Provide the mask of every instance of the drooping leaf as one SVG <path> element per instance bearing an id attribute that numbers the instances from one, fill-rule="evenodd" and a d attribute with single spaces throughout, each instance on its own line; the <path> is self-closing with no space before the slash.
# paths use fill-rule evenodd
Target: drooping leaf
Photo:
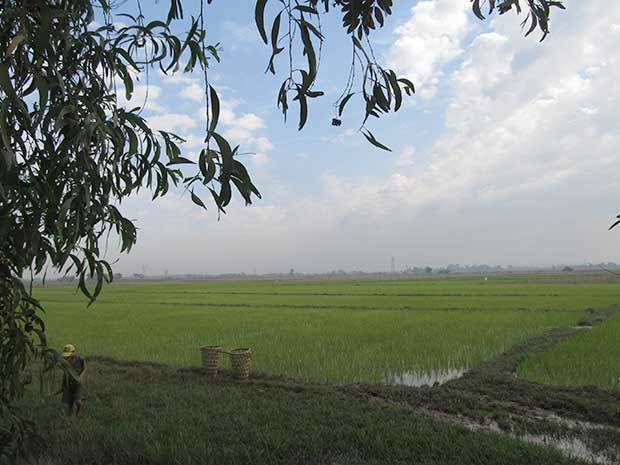
<path id="1" fill-rule="evenodd" d="M 191 160 L 184 157 L 178 156 L 166 164 L 170 166 L 182 164 L 195 164 L 195 162 Z"/>
<path id="2" fill-rule="evenodd" d="M 193 190 L 190 191 L 191 195 L 191 199 L 193 202 L 194 203 L 199 206 L 206 210 L 207 210 L 207 208 L 203 201 L 195 194 Z"/>
<path id="3" fill-rule="evenodd" d="M 408 96 L 415 93 L 415 87 L 414 85 L 409 79 L 405 78 L 398 78 L 398 80 L 396 81 L 403 83 L 405 86 L 405 90 Z"/>
<path id="4" fill-rule="evenodd" d="M 366 129 L 361 131 L 362 133 L 369 142 L 373 145 L 381 149 L 392 152 L 390 151 L 393 151 L 388 147 L 378 141 L 370 131 Z"/>
<path id="5" fill-rule="evenodd" d="M 279 13 L 274 20 L 273 25 L 272 23 L 271 38 L 272 47 L 275 55 L 278 48 L 277 44 L 278 42 L 279 33 L 281 17 L 282 13 Z"/>
<path id="6" fill-rule="evenodd" d="M 472 0 L 472 8 L 474 13 L 480 20 L 484 20 L 485 18 L 481 10 L 480 0 Z"/>
<path id="7" fill-rule="evenodd" d="M 219 147 L 222 158 L 222 170 L 224 174 L 230 173 L 232 169 L 233 159 L 233 153 L 229 143 L 225 138 L 214 131 L 213 136 L 217 143 Z"/>
<path id="8" fill-rule="evenodd" d="M 264 14 L 267 0 L 257 0 L 255 8 L 255 21 L 260 34 L 265 44 L 269 43 L 268 42 L 267 36 L 264 25 Z"/>
<path id="9" fill-rule="evenodd" d="M 298 130 L 302 130 L 305 125 L 307 121 L 308 113 L 307 100 L 305 94 L 301 93 L 298 94 L 298 98 L 300 107 L 300 114 Z"/>
<path id="10" fill-rule="evenodd" d="M 354 93 L 349 93 L 342 99 L 339 105 L 338 112 L 339 116 L 342 116 L 344 109 L 349 100 L 353 97 Z"/>
<path id="11" fill-rule="evenodd" d="M 211 119 L 209 129 L 209 135 L 214 132 L 217 126 L 219 118 L 220 110 L 220 102 L 217 93 L 213 87 L 214 86 L 210 86 Z"/>

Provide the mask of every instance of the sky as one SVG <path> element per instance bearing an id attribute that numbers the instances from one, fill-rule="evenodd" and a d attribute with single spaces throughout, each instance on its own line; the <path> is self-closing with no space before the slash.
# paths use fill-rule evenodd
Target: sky
<path id="1" fill-rule="evenodd" d="M 339 128 L 330 124 L 335 111 L 333 105 L 346 83 L 351 47 L 334 10 L 325 19 L 326 39 L 317 87 L 327 93 L 310 106 L 309 123 L 298 133 L 294 106 L 287 123 L 275 105 L 286 62 L 276 62 L 277 76 L 264 73 L 270 54 L 254 25 L 254 1 L 214 1 L 207 9 L 207 38 L 221 44 L 221 62 L 209 68 L 209 77 L 223 99 L 219 130 L 242 147 L 243 159 L 264 198 L 247 207 L 237 198 L 220 218 L 211 203 L 207 212 L 192 203 L 189 194 L 180 189 L 153 203 L 146 191 L 121 203 L 121 211 L 138 225 L 138 242 L 129 255 L 119 255 L 115 243 L 109 244 L 106 256 L 122 274 L 245 273 L 297 272 L 308 273 L 336 270 L 389 270 L 392 255 L 398 269 L 413 265 L 482 264 L 525 266 L 620 260 L 620 231 L 606 231 L 620 209 L 617 176 L 620 141 L 620 62 L 616 48 L 620 41 L 620 2 L 565 0 L 566 11 L 554 10 L 549 37 L 540 44 L 538 31 L 524 39 L 519 17 L 509 14 L 480 21 L 472 14 L 467 0 L 398 1 L 384 28 L 370 36 L 377 58 L 414 82 L 418 93 L 407 101 L 402 110 L 369 124 L 374 134 L 394 150 L 386 153 L 371 146 L 357 130 L 363 109 L 353 101 Z M 154 71 L 149 74 L 149 99 L 144 113 L 151 125 L 176 132 L 188 140 L 182 147 L 186 156 L 195 158 L 204 136 L 203 85 L 199 75 L 164 76 Z M 166 1 L 143 8 L 147 17 L 163 16 Z M 142 102 L 147 84 L 143 76 L 130 103 Z M 186 14 L 198 2 L 185 1 Z M 269 26 L 276 11 L 268 8 Z"/>

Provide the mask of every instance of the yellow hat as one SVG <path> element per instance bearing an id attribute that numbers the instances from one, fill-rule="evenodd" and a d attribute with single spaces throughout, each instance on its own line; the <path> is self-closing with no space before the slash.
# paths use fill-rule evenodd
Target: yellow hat
<path id="1" fill-rule="evenodd" d="M 67 358 L 74 354 L 76 350 L 74 345 L 70 344 L 66 344 L 63 349 L 63 354 L 62 352 L 63 357 Z"/>

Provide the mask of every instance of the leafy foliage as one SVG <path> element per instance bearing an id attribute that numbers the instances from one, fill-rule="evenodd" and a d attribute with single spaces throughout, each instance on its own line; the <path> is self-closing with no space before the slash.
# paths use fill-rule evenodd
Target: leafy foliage
<path id="1" fill-rule="evenodd" d="M 323 96 L 325 92 L 314 89 L 319 70 L 322 47 L 325 39 L 322 30 L 320 16 L 329 12 L 330 3 L 326 0 L 280 1 L 278 10 L 272 22 L 270 40 L 265 27 L 265 15 L 267 0 L 257 0 L 255 12 L 255 21 L 260 34 L 266 44 L 271 43 L 272 51 L 267 68 L 269 72 L 276 74 L 275 64 L 276 56 L 288 50 L 288 75 L 281 84 L 277 100 L 277 104 L 286 119 L 289 108 L 289 94 L 293 94 L 292 100 L 299 103 L 299 131 L 305 126 L 308 118 L 308 100 Z M 370 43 L 367 38 L 371 30 L 383 26 L 385 18 L 391 14 L 392 0 L 363 1 L 343 0 L 334 2 L 339 8 L 342 14 L 343 27 L 351 37 L 352 61 L 345 89 L 335 104 L 337 115 L 332 121 L 333 126 L 340 126 L 343 112 L 346 105 L 355 94 L 362 94 L 366 110 L 360 130 L 370 143 L 381 149 L 390 150 L 386 146 L 377 141 L 374 136 L 368 137 L 369 131 L 364 127 L 369 116 L 377 117 L 392 110 L 397 111 L 401 107 L 403 92 L 411 96 L 415 91 L 413 84 L 405 78 L 397 78 L 394 71 L 382 67 L 376 60 Z M 295 67 L 293 57 L 296 36 L 300 38 L 303 55 L 306 59 L 305 67 Z M 359 91 L 351 91 L 356 84 L 356 72 L 359 67 L 362 77 Z M 281 24 L 284 16 L 285 29 L 281 35 Z M 362 45 L 361 38 L 366 38 L 366 46 Z"/>
<path id="2" fill-rule="evenodd" d="M 526 17 L 522 23 L 522 27 L 527 28 L 525 35 L 527 36 L 533 32 L 537 28 L 542 32 L 541 41 L 545 39 L 549 32 L 549 23 L 551 8 L 556 7 L 564 10 L 565 8 L 561 1 L 545 0 L 471 0 L 474 14 L 480 19 L 484 19 L 485 17 L 482 11 L 486 5 L 488 9 L 488 15 L 498 11 L 500 15 L 515 10 L 517 14 L 521 14 L 524 4 L 527 11 Z"/>
<path id="3" fill-rule="evenodd" d="M 415 94 L 415 85 L 406 78 L 397 76 L 394 70 L 383 67 L 376 59 L 369 36 L 374 29 L 383 27 L 387 18 L 392 14 L 393 0 L 286 0 L 273 1 L 277 8 L 269 34 L 265 22 L 268 0 L 256 0 L 255 20 L 259 33 L 265 44 L 271 45 L 271 54 L 267 67 L 267 72 L 276 73 L 275 63 L 278 55 L 288 51 L 288 75 L 281 84 L 276 103 L 286 119 L 289 108 L 289 94 L 293 95 L 292 100 L 299 103 L 299 130 L 307 123 L 309 99 L 323 96 L 324 92 L 314 88 L 319 70 L 322 49 L 325 39 L 321 24 L 321 15 L 330 12 L 330 3 L 339 9 L 342 16 L 342 26 L 351 39 L 352 57 L 347 80 L 343 92 L 334 104 L 336 114 L 332 120 L 332 125 L 340 127 L 346 105 L 355 96 L 362 96 L 365 112 L 359 130 L 371 144 L 381 149 L 391 150 L 377 139 L 366 126 L 370 116 L 377 118 L 391 111 L 396 112 L 402 108 L 403 97 Z M 527 4 L 528 12 L 522 24 L 528 35 L 538 27 L 543 32 L 542 41 L 549 32 L 549 17 L 552 6 L 564 9 L 561 1 L 539 0 L 471 0 L 474 14 L 483 20 L 482 8 L 486 6 L 490 15 L 496 11 L 503 14 L 514 9 L 518 13 L 522 12 L 521 1 Z M 301 43 L 302 53 L 306 60 L 305 66 L 296 66 L 293 55 L 297 37 Z"/>
<path id="4" fill-rule="evenodd" d="M 166 73 L 207 68 L 211 60 L 219 60 L 216 45 L 206 45 L 202 14 L 189 22 L 189 30 L 183 38 L 172 33 L 171 23 L 182 19 L 182 4 L 173 0 L 167 20 L 147 22 L 141 12 L 135 16 L 123 14 L 124 27 L 112 22 L 112 7 L 105 0 L 43 1 L 3 1 L 0 17 L 0 277 L 2 305 L 0 312 L 0 407 L 4 418 L 11 400 L 19 396 L 25 381 L 19 377 L 30 356 L 46 346 L 39 304 L 23 286 L 20 279 L 27 272 L 44 273 L 48 267 L 78 273 L 80 290 L 94 302 L 105 283 L 113 280 L 112 266 L 102 258 L 101 245 L 112 232 L 119 236 L 122 252 L 128 252 L 136 241 L 136 226 L 120 212 L 120 201 L 144 188 L 150 189 L 154 198 L 166 195 L 172 185 L 182 185 L 191 190 L 192 201 L 206 208 L 197 191 L 200 187 L 211 194 L 221 212 L 230 202 L 235 188 L 248 204 L 259 193 L 229 142 L 217 132 L 219 101 L 216 90 L 209 85 L 205 144 L 197 164 L 183 157 L 179 143 L 183 140 L 172 132 L 152 130 L 139 108 L 126 108 L 117 103 L 120 96 L 131 99 L 136 80 L 154 68 Z M 99 7 L 106 24 L 95 25 L 95 7 Z M 191 164 L 195 172 L 187 177 L 183 172 Z M 19 437 L 20 428 L 4 433 Z"/>

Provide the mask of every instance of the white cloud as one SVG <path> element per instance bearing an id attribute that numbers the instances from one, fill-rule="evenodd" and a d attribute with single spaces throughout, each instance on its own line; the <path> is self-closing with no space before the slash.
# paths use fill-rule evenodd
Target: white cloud
<path id="1" fill-rule="evenodd" d="M 470 9 L 469 3 L 462 0 L 426 0 L 416 3 L 411 10 L 411 18 L 406 22 L 395 29 L 396 39 L 390 51 L 389 56 L 390 65 L 410 78 L 419 90 L 423 97 L 429 98 L 435 95 L 439 81 L 443 74 L 441 67 L 463 53 L 461 42 L 469 31 L 468 20 Z"/>
<path id="2" fill-rule="evenodd" d="M 162 130 L 174 132 L 177 131 L 186 133 L 197 126 L 197 120 L 186 114 L 176 113 L 165 113 L 152 116 L 147 118 L 151 127 L 156 130 Z"/>
<path id="3" fill-rule="evenodd" d="M 183 143 L 183 148 L 186 150 L 195 150 L 199 149 L 203 147 L 205 143 L 204 141 L 205 137 L 204 135 L 192 134 L 184 135 L 180 136 L 186 141 Z"/>
<path id="4" fill-rule="evenodd" d="M 180 96 L 198 102 L 203 102 L 205 97 L 205 89 L 203 85 L 200 85 L 196 82 L 194 82 L 183 88 L 180 92 Z"/>
<path id="5" fill-rule="evenodd" d="M 411 145 L 406 145 L 403 149 L 399 154 L 396 163 L 397 166 L 411 166 L 416 162 L 414 157 L 415 153 L 415 148 Z"/>
<path id="6" fill-rule="evenodd" d="M 227 47 L 230 47 L 233 52 L 241 48 L 256 48 L 260 47 L 257 40 L 258 34 L 255 26 L 249 23 L 245 24 L 240 24 L 232 21 L 224 20 L 221 25 L 226 41 L 222 48 L 225 52 Z"/>
<path id="7" fill-rule="evenodd" d="M 259 152 L 266 152 L 270 151 L 273 147 L 271 141 L 267 138 L 263 136 L 256 138 L 255 143 L 256 147 Z"/>
<path id="8" fill-rule="evenodd" d="M 158 101 L 162 91 L 161 87 L 153 84 L 137 84 L 135 86 L 130 100 L 127 100 L 124 90 L 120 88 L 117 97 L 118 105 L 127 108 L 142 107 L 146 110 L 154 112 L 161 112 L 165 111 Z"/>
<path id="9" fill-rule="evenodd" d="M 163 82 L 174 84 L 191 84 L 197 81 L 195 79 L 182 73 L 166 74 L 160 71 L 160 76 Z"/>
<path id="10" fill-rule="evenodd" d="M 252 156 L 251 160 L 254 165 L 261 166 L 265 165 L 271 161 L 270 157 L 265 153 L 261 152 L 258 152 Z"/>
<path id="11" fill-rule="evenodd" d="M 227 125 L 233 125 L 237 117 L 235 113 L 235 109 L 241 102 L 237 100 L 233 99 L 224 98 L 220 97 L 220 111 L 219 120 L 222 124 Z"/>
<path id="12" fill-rule="evenodd" d="M 161 78 L 164 83 L 182 86 L 180 91 L 175 90 L 176 94 L 184 98 L 198 102 L 203 102 L 205 97 L 205 87 L 203 83 L 196 79 L 186 75 L 178 73 L 172 74 L 168 74 L 160 73 Z"/>
<path id="13" fill-rule="evenodd" d="M 254 138 L 254 134 L 257 130 L 266 127 L 263 119 L 252 113 L 247 113 L 239 117 L 234 117 L 231 122 L 228 123 L 229 127 L 224 131 L 224 135 L 235 141 L 242 143 L 246 143 L 251 142 Z"/>

